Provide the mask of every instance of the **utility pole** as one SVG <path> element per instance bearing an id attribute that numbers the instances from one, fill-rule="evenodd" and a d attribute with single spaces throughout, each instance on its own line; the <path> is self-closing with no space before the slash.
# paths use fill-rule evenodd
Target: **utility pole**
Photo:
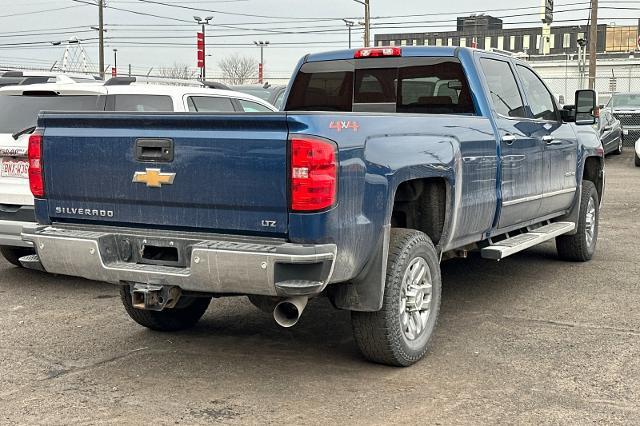
<path id="1" fill-rule="evenodd" d="M 98 30 L 99 34 L 99 62 L 100 76 L 103 81 L 105 77 L 104 54 L 104 22 L 103 18 L 104 0 L 98 0 L 99 16 Z"/>
<path id="2" fill-rule="evenodd" d="M 348 28 L 348 38 L 349 43 L 348 45 L 350 50 L 352 47 L 352 28 L 355 24 L 355 22 L 345 19 L 343 19 L 343 20 Z"/>
<path id="3" fill-rule="evenodd" d="M 364 31 L 364 47 L 370 47 L 370 5 L 369 0 L 353 0 L 356 2 L 362 4 L 365 8 Z"/>
<path id="4" fill-rule="evenodd" d="M 596 84 L 597 51 L 598 33 L 597 34 L 598 16 L 598 0 L 591 0 L 591 17 L 589 43 L 589 89 L 595 90 Z"/>
<path id="5" fill-rule="evenodd" d="M 269 41 L 254 41 L 254 44 L 260 48 L 260 60 L 258 76 L 258 80 L 260 84 L 262 84 L 264 79 L 264 49 L 266 46 L 267 48 L 270 43 Z"/>

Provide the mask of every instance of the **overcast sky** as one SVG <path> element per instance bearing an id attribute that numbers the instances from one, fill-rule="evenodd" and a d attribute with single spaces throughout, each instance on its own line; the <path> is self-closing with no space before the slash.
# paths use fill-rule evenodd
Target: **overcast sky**
<path id="1" fill-rule="evenodd" d="M 259 58 L 259 49 L 252 46 L 254 40 L 268 40 L 272 45 L 265 50 L 266 74 L 272 77 L 287 77 L 298 59 L 307 52 L 347 48 L 347 30 L 340 18 L 363 19 L 363 6 L 352 0 L 107 0 L 105 14 L 106 37 L 105 64 L 113 63 L 113 48 L 118 48 L 118 64 L 121 71 L 130 63 L 136 72 L 178 63 L 195 67 L 195 34 L 197 28 L 192 15 L 214 16 L 207 33 L 209 75 L 218 75 L 216 61 L 234 52 Z M 64 40 L 74 36 L 82 39 L 92 63 L 97 64 L 97 32 L 89 28 L 97 23 L 97 7 L 68 0 L 0 0 L 0 64 L 48 67 L 62 58 L 64 46 L 50 46 L 49 42 Z M 406 30 L 420 32 L 455 29 L 455 17 L 473 12 L 503 17 L 507 27 L 540 25 L 534 7 L 540 4 L 540 0 L 487 0 L 480 2 L 476 0 L 437 1 L 429 0 L 371 0 L 372 33 L 392 33 Z M 601 11 L 602 22 L 635 25 L 640 14 L 640 0 L 601 2 L 603 7 L 626 6 L 636 10 L 605 9 Z M 584 24 L 588 15 L 588 0 L 556 0 L 556 10 L 568 10 L 555 15 L 556 20 L 582 19 Z M 362 32 L 356 23 L 353 34 L 354 47 L 362 43 Z M 157 2 L 202 9 L 198 11 L 162 5 Z M 622 17 L 635 17 L 636 21 L 623 21 Z M 304 34 L 282 34 L 283 30 Z M 135 14 L 130 11 L 154 15 L 158 17 Z M 37 43 L 13 46 L 17 43 Z M 397 26 L 403 29 L 384 28 Z M 89 2 L 98 0 L 77 0 Z"/>

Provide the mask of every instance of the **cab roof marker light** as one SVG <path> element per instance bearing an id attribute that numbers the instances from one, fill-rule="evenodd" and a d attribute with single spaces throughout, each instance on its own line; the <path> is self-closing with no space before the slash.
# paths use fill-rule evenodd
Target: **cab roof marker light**
<path id="1" fill-rule="evenodd" d="M 384 47 L 382 48 L 363 48 L 356 50 L 354 58 L 359 59 L 379 57 L 398 57 L 402 56 L 402 52 L 401 48 L 397 47 Z"/>

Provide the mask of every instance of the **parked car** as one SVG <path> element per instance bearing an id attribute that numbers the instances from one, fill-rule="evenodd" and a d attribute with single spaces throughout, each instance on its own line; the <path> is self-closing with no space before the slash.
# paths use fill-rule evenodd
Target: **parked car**
<path id="1" fill-rule="evenodd" d="M 606 109 L 601 109 L 596 123 L 594 127 L 599 134 L 606 155 L 611 153 L 616 154 L 621 154 L 623 151 L 623 130 L 620 121 L 614 117 L 610 110 Z"/>
<path id="2" fill-rule="evenodd" d="M 23 229 L 34 225 L 33 197 L 29 189 L 27 149 L 29 135 L 35 128 L 38 111 L 126 111 L 149 112 L 220 112 L 275 111 L 274 107 L 261 99 L 239 92 L 198 87 L 155 85 L 135 85 L 133 79 L 117 78 L 106 82 L 61 84 L 53 83 L 5 87 L 0 89 L 0 137 L 0 253 L 12 264 L 19 266 L 18 258 L 31 252 L 29 243 L 23 241 L 20 236 Z"/>
<path id="3" fill-rule="evenodd" d="M 614 93 L 606 106 L 612 113 L 614 117 L 620 120 L 623 130 L 624 137 L 632 141 L 640 137 L 640 93 Z"/>
<path id="4" fill-rule="evenodd" d="M 169 331 L 190 327 L 200 319 L 214 297 L 245 295 L 259 308 L 271 312 L 278 324 L 288 328 L 297 322 L 309 298 L 327 295 L 336 308 L 350 310 L 356 343 L 367 360 L 406 367 L 424 357 L 436 325 L 441 299 L 440 261 L 476 249 L 484 258 L 497 260 L 554 238 L 560 259 L 587 262 L 594 254 L 598 240 L 600 203 L 605 187 L 603 147 L 593 128 L 597 94 L 590 90 L 576 92 L 576 108 L 559 110 L 552 93 L 527 63 L 501 54 L 463 47 L 373 47 L 307 55 L 300 61 L 282 113 L 196 115 L 43 113 L 29 142 L 30 180 L 39 227 L 22 235 L 38 252 L 20 259 L 26 267 L 119 284 L 122 303 L 133 320 L 150 329 Z"/>
<path id="5" fill-rule="evenodd" d="M 0 87 L 16 85 L 27 85 L 45 83 L 54 83 L 93 82 L 97 81 L 97 77 L 86 74 L 72 73 L 48 72 L 38 71 L 6 71 L 0 74 Z"/>
<path id="6" fill-rule="evenodd" d="M 266 101 L 275 106 L 278 110 L 282 109 L 284 102 L 284 96 L 286 92 L 287 85 L 271 85 L 267 83 L 263 85 L 246 85 L 234 86 L 232 89 L 258 97 Z"/>

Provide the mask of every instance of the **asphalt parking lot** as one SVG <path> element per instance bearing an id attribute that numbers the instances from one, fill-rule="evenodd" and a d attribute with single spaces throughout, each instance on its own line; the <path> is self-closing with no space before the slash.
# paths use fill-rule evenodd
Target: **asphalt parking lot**
<path id="1" fill-rule="evenodd" d="M 542 245 L 498 263 L 476 258 L 451 261 L 443 265 L 443 302 L 439 326 L 428 357 L 411 368 L 401 369 L 368 364 L 360 358 L 351 334 L 349 313 L 333 310 L 326 300 L 312 301 L 297 327 L 284 330 L 242 298 L 215 300 L 198 326 L 187 332 L 168 334 L 152 332 L 137 325 L 125 314 L 114 286 L 18 269 L 0 260 L 0 423 L 84 424 L 161 423 L 277 423 L 300 424 L 362 423 L 373 424 L 569 423 L 606 422 L 636 425 L 640 420 L 640 175 L 629 148 L 623 156 L 607 158 L 608 179 L 597 254 L 587 265 L 557 261 L 554 244 Z"/>

